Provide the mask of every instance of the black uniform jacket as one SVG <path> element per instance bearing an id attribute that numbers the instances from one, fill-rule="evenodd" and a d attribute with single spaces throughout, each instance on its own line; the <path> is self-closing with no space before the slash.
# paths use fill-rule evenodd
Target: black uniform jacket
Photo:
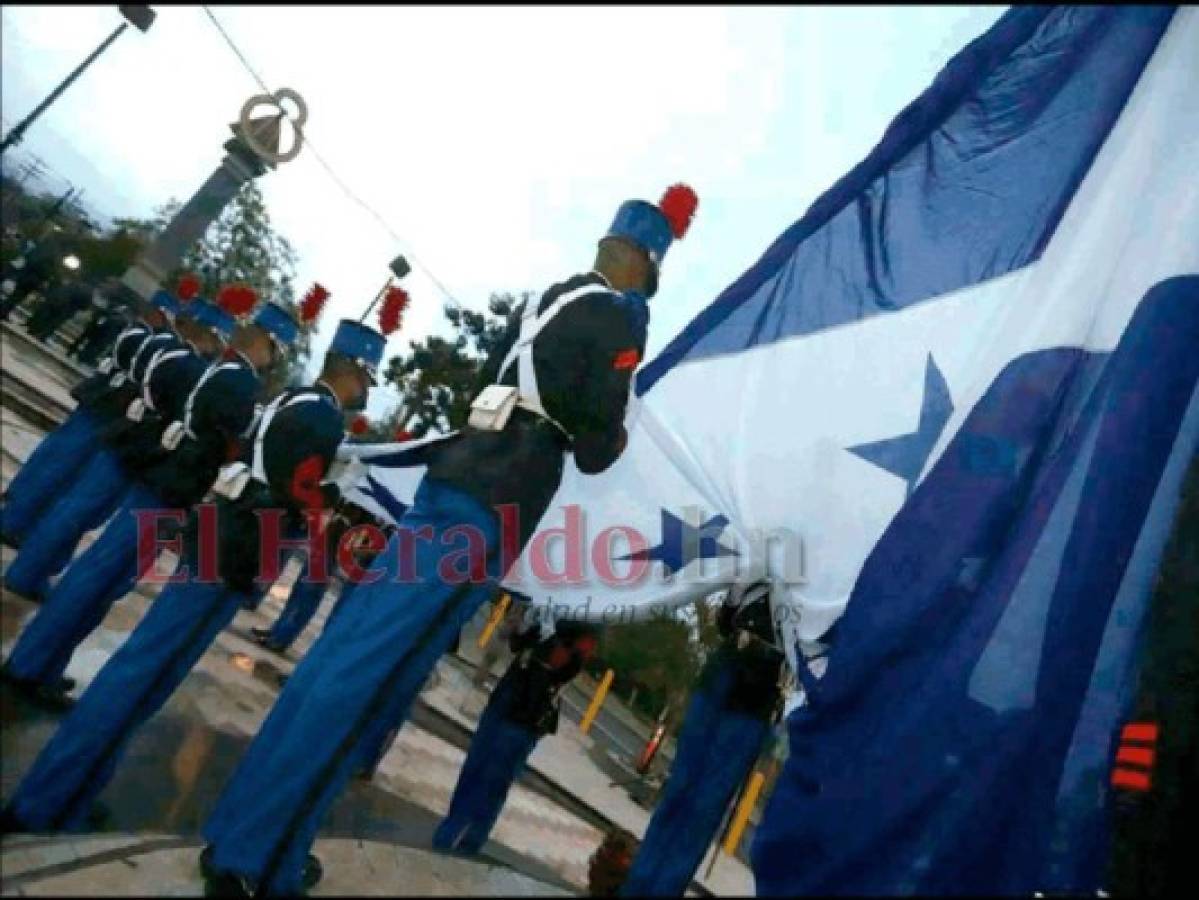
<path id="1" fill-rule="evenodd" d="M 547 309 L 559 295 L 591 285 L 595 288 L 570 302 L 540 333 L 534 342 L 533 357 L 543 408 L 568 431 L 568 436 L 534 413 L 517 408 L 502 432 L 483 432 L 467 427 L 450 440 L 429 445 L 428 475 L 454 484 L 479 499 L 484 505 L 515 504 L 519 505 L 521 544 L 526 543 L 560 484 L 565 452 L 572 452 L 579 470 L 590 475 L 601 472 L 615 461 L 624 448 L 627 437 L 623 423 L 632 377 L 644 352 L 649 314 L 644 299 L 612 290 L 603 275 L 590 271 L 553 286 L 537 301 L 539 312 Z M 483 367 L 478 390 L 497 381 L 499 368 L 517 337 L 524 306 L 519 306 L 510 319 L 503 339 Z M 500 383 L 517 385 L 517 366 L 514 361 Z"/>
<path id="2" fill-rule="evenodd" d="M 144 404 L 147 394 L 152 405 L 145 408 L 139 421 L 123 416 L 114 418 L 102 431 L 102 437 L 117 456 L 128 473 L 138 478 L 146 469 L 164 458 L 169 453 L 161 444 L 162 434 L 171 422 L 182 418 L 187 398 L 210 364 L 191 344 L 178 347 L 172 346 L 160 351 L 161 357 L 156 363 L 152 361 L 144 370 L 143 389 L 140 398 Z"/>
<path id="3" fill-rule="evenodd" d="M 269 509 L 280 509 L 286 514 L 280 525 L 280 536 L 289 540 L 304 537 L 305 512 L 331 508 L 339 497 L 336 485 L 321 484 L 345 435 L 343 412 L 332 392 L 320 382 L 313 387 L 286 391 L 276 413 L 269 421 L 259 426 L 262 442 L 262 461 L 267 483 L 252 480 L 237 501 L 217 501 L 219 566 L 222 578 L 233 589 L 249 592 L 262 568 L 258 557 L 260 512 Z M 255 441 L 247 441 L 241 457 L 242 461 L 253 466 Z M 195 536 L 197 523 L 194 516 L 190 533 Z M 288 405 L 288 401 L 303 396 L 303 401 Z"/>
<path id="4" fill-rule="evenodd" d="M 511 694 L 506 714 L 510 720 L 539 734 L 554 733 L 558 718 L 557 692 L 578 674 L 596 651 L 597 637 L 594 628 L 582 623 L 568 621 L 556 624 L 554 634 L 540 640 L 540 626 L 510 639 L 511 650 L 519 654 L 503 677 L 509 683 Z"/>
<path id="5" fill-rule="evenodd" d="M 255 369 L 246 358 L 235 351 L 228 351 L 214 366 L 221 367 L 200 385 L 192 405 L 190 425 L 195 437 L 185 437 L 174 451 L 142 473 L 143 480 L 171 507 L 187 507 L 201 500 L 211 486 L 221 466 L 240 457 L 244 451 L 243 441 L 254 421 L 256 400 L 260 390 L 260 379 Z M 182 421 L 185 413 L 183 407 L 173 411 L 174 419 Z"/>

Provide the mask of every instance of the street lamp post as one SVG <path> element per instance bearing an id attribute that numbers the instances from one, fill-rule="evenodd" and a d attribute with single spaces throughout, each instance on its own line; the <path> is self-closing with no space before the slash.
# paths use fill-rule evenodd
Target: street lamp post
<path id="1" fill-rule="evenodd" d="M 148 30 L 156 15 L 149 6 L 120 6 L 119 8 L 126 21 L 122 22 L 46 99 L 18 124 L 13 127 L 0 145 L 0 154 L 20 141 L 28 128 L 82 73 L 98 57 L 122 34 L 131 22 L 144 33 Z"/>

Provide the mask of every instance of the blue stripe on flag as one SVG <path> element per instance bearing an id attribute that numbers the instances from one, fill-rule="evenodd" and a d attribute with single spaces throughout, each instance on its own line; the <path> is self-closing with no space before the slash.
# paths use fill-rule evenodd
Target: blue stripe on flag
<path id="1" fill-rule="evenodd" d="M 1024 354 L 1002 371 L 867 559 L 830 650 L 827 673 L 789 720 L 790 754 L 755 838 L 754 869 L 759 894 L 1026 894 L 1053 886 L 1087 893 L 1101 887 L 1101 827 L 1074 829 L 1064 841 L 1060 830 L 1097 815 L 1096 781 L 1070 769 L 1074 791 L 1063 782 L 1064 767 L 1077 747 L 1079 720 L 1092 697 L 1095 668 L 1118 666 L 1111 643 L 1104 649 L 1126 575 L 1145 581 L 1143 567 L 1160 553 L 1178 496 L 1161 496 L 1164 473 L 1199 443 L 1193 409 L 1199 374 L 1199 275 L 1163 280 L 1145 295 L 1113 354 L 1061 349 Z M 970 458 L 978 437 L 1016 448 L 1016 470 L 981 468 Z M 1010 641 L 1009 614 L 1024 625 L 1031 648 Z"/>
<path id="2" fill-rule="evenodd" d="M 1015 7 L 947 64 L 929 89 L 897 117 L 874 150 L 825 194 L 767 250 L 759 261 L 727 289 L 637 375 L 637 392 L 642 395 L 679 362 L 735 352 L 891 311 L 1016 270 L 1038 258 L 1171 19 L 1174 7 Z"/>

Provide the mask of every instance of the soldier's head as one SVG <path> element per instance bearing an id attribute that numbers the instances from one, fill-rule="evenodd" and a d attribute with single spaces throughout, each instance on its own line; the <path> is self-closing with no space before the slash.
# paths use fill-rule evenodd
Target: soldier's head
<path id="1" fill-rule="evenodd" d="M 274 302 L 263 303 L 248 322 L 243 319 L 258 297 L 253 290 L 243 285 L 233 285 L 222 289 L 218 294 L 218 303 L 222 310 L 241 321 L 234 334 L 231 348 L 243 354 L 260 373 L 282 363 L 288 356 L 299 336 L 299 327 L 289 310 Z"/>
<path id="2" fill-rule="evenodd" d="M 631 241 L 621 237 L 610 236 L 601 239 L 593 268 L 604 275 L 615 290 L 622 292 L 637 292 L 649 298 L 656 290 L 656 272 L 645 250 Z"/>
<path id="3" fill-rule="evenodd" d="M 276 355 L 274 345 L 268 333 L 251 322 L 244 322 L 235 326 L 229 345 L 229 349 L 243 355 L 258 372 L 265 372 L 274 364 Z"/>
<path id="4" fill-rule="evenodd" d="M 235 324 L 233 318 L 216 305 L 202 298 L 197 297 L 184 305 L 183 311 L 176 321 L 176 328 L 180 336 L 192 344 L 200 355 L 208 359 L 214 359 L 224 350 L 231 335 Z"/>
<path id="5" fill-rule="evenodd" d="M 662 261 L 673 240 L 685 235 L 698 203 L 695 193 L 687 185 L 677 184 L 668 189 L 657 206 L 640 200 L 630 200 L 621 205 L 607 234 L 599 243 L 595 269 L 606 276 L 614 289 L 623 292 L 634 292 L 649 298 L 656 294 Z"/>
<path id="6" fill-rule="evenodd" d="M 155 292 L 149 301 L 147 310 L 142 317 L 146 324 L 157 330 L 161 330 L 174 327 L 174 321 L 179 309 L 179 304 L 175 297 L 165 290 L 160 290 Z"/>
<path id="7" fill-rule="evenodd" d="M 377 373 L 384 351 L 386 339 L 383 334 L 361 323 L 350 320 L 341 320 L 326 355 L 320 378 L 334 391 L 346 411 L 356 411 L 365 408 L 370 388 L 377 384 Z"/>
<path id="8" fill-rule="evenodd" d="M 219 343 L 214 335 L 206 328 L 189 316 L 182 316 L 176 319 L 176 330 L 180 338 L 189 343 L 202 355 L 211 356 L 219 351 Z"/>
<path id="9" fill-rule="evenodd" d="M 338 353 L 326 353 L 319 379 L 333 391 L 345 411 L 356 412 L 365 408 L 370 389 L 374 382 L 363 367 L 350 358 Z"/>
<path id="10" fill-rule="evenodd" d="M 141 316 L 145 324 L 156 330 L 161 330 L 170 327 L 170 321 L 164 313 L 159 309 L 147 306 Z"/>

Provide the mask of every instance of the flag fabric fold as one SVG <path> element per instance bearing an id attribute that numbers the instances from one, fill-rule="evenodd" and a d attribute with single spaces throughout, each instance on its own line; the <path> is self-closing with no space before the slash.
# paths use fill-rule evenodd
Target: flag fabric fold
<path id="1" fill-rule="evenodd" d="M 1015 7 L 950 61 L 931 87 L 896 118 L 874 151 L 811 206 L 762 256 L 638 373 L 625 454 L 602 476 L 583 476 L 569 463 L 561 489 L 507 583 L 534 601 L 610 623 L 695 599 L 735 580 L 767 576 L 777 584 L 788 659 L 801 669 L 803 648 L 820 639 L 829 648 L 822 674 L 789 717 L 790 755 L 755 836 L 754 865 L 759 893 L 1023 893 L 1100 888 L 1115 733 L 1135 675 L 1141 623 L 1182 480 L 1199 440 L 1199 53 L 1199 9 L 1143 7 Z M 371 492 L 408 502 L 422 471 L 403 444 L 371 450 Z"/>

